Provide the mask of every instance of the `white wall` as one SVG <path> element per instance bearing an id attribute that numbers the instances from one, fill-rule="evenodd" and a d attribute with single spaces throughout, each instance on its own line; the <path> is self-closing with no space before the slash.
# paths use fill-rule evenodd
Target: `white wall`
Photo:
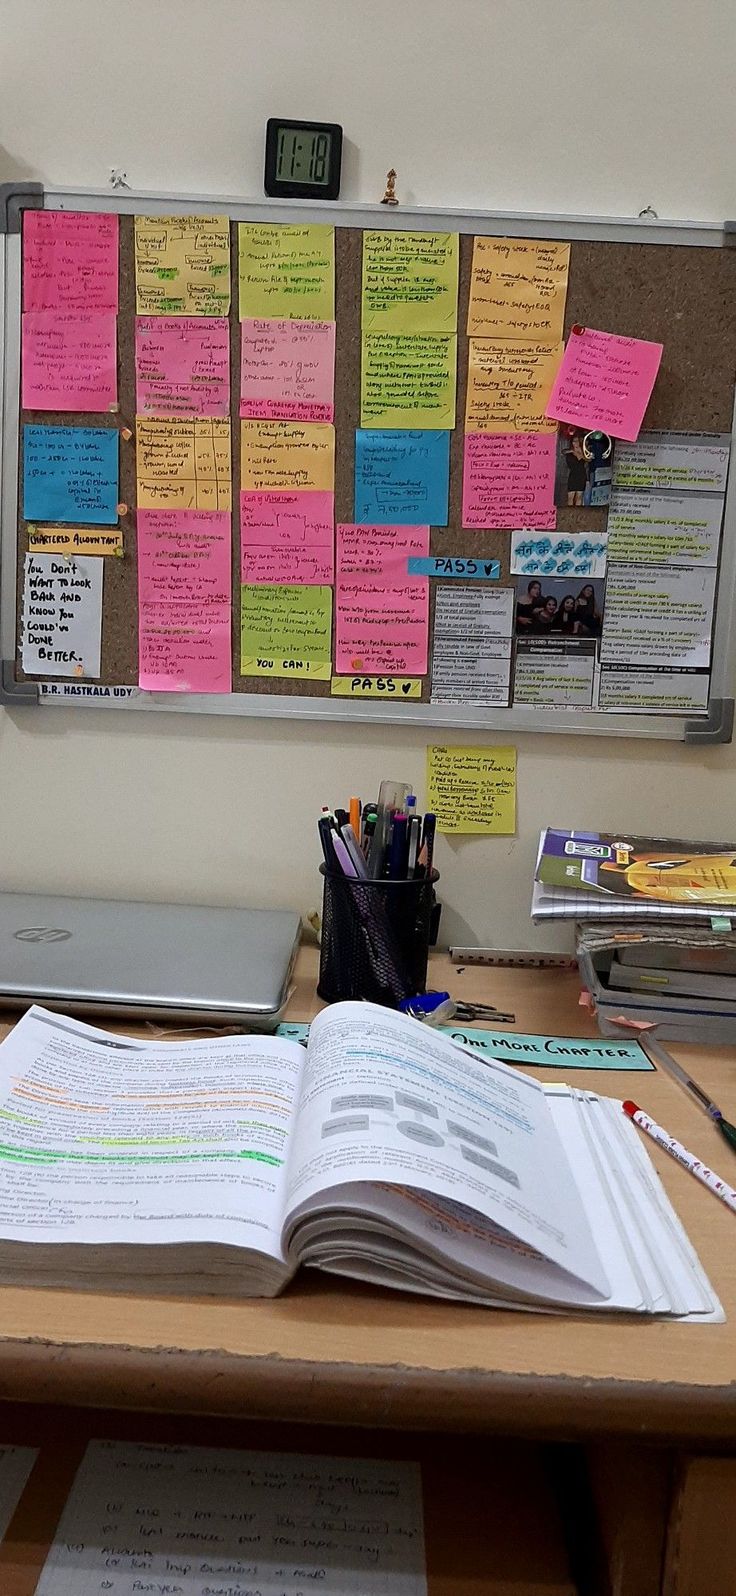
<path id="1" fill-rule="evenodd" d="M 232 0 L 0 0 L 0 181 L 21 175 L 59 184 L 106 185 L 111 167 L 123 167 L 132 187 L 254 196 L 261 192 L 263 126 L 269 113 L 341 120 L 348 139 L 343 196 L 365 200 L 380 198 L 388 165 L 397 166 L 401 198 L 424 204 L 628 215 L 651 203 L 661 215 L 710 219 L 736 215 L 736 104 L 732 82 L 736 13 L 722 0 L 620 0 L 606 6 L 579 0 Z M 0 714 L 0 882 L 9 887 L 209 901 L 313 905 L 318 897 L 315 814 L 355 790 L 371 797 L 382 774 L 411 779 L 422 796 L 426 736 L 410 731 L 84 711 Z M 519 837 L 439 842 L 446 935 L 500 945 L 553 944 L 567 933 L 532 933 L 527 917 L 535 834 L 547 821 L 720 836 L 734 831 L 734 753 L 729 747 L 703 751 L 674 745 L 519 736 Z"/>

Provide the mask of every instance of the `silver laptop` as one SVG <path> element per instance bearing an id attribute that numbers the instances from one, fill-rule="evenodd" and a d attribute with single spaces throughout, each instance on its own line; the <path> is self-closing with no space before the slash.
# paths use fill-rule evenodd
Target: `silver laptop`
<path id="1" fill-rule="evenodd" d="M 204 1025 L 235 1024 L 262 1029 L 274 1029 L 285 1006 L 300 933 L 300 918 L 295 912 L 167 905 L 0 892 L 0 1006 L 26 1007 L 33 1002 L 78 1013 L 197 1023 Z"/>

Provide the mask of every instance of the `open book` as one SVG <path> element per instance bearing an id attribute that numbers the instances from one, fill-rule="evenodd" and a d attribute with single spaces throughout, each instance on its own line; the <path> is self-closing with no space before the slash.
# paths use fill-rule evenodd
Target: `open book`
<path id="1" fill-rule="evenodd" d="M 275 1295 L 301 1264 L 404 1290 L 498 1306 L 644 1313 L 722 1318 L 719 1305 L 633 1127 L 617 1102 L 567 1087 L 550 1088 L 493 1058 L 483 1060 L 410 1019 L 369 1004 L 342 1003 L 324 1011 L 312 1025 L 307 1047 L 280 1038 L 234 1037 L 156 1044 L 110 1034 L 34 1006 L 0 1046 L 0 1281 L 150 1293 Z"/>

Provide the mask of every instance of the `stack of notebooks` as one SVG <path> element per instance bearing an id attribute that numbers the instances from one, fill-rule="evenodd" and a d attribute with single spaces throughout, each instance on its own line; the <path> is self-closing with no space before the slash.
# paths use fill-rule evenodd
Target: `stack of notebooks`
<path id="1" fill-rule="evenodd" d="M 565 918 L 575 920 L 577 953 L 583 982 L 593 999 L 602 1035 L 621 1035 L 621 1019 L 655 1024 L 662 1039 L 736 1043 L 736 845 L 564 830 L 549 828 L 540 837 L 531 914 L 536 921 Z"/>

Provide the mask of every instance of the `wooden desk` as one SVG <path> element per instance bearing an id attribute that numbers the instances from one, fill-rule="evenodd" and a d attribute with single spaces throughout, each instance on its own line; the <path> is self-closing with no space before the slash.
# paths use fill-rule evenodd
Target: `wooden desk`
<path id="1" fill-rule="evenodd" d="M 736 1236 L 733 1215 L 668 1158 L 652 1149 L 661 1177 L 722 1299 L 729 1320 L 725 1325 L 586 1321 L 467 1308 L 304 1277 L 274 1302 L 155 1300 L 34 1289 L 0 1289 L 0 1400 L 418 1429 L 494 1431 L 540 1436 L 634 1435 L 711 1444 L 733 1442 L 736 1426 Z M 519 1030 L 595 1035 L 592 1020 L 577 1006 L 578 979 L 565 971 L 453 971 L 443 956 L 435 958 L 430 983 L 515 1011 Z M 709 1122 L 667 1076 L 575 1071 L 575 1081 L 618 1096 L 634 1091 L 639 1102 L 695 1151 L 725 1172 L 731 1155 Z M 678 1048 L 707 1089 L 736 1118 L 736 1055 L 733 1050 Z M 319 1006 L 314 994 L 316 954 L 302 951 L 289 1017 L 310 1018 Z"/>

